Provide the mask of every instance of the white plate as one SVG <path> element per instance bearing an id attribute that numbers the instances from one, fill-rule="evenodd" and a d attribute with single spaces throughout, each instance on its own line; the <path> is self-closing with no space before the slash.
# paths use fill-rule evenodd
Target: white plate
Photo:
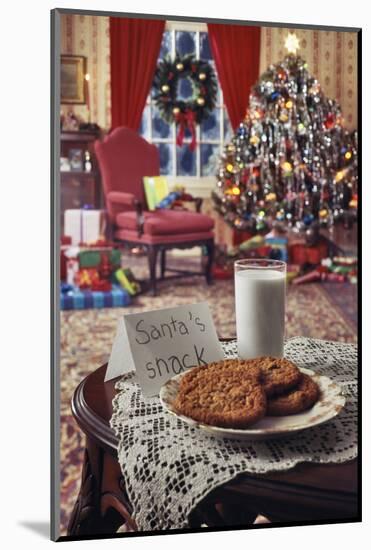
<path id="1" fill-rule="evenodd" d="M 188 417 L 177 413 L 173 407 L 173 403 L 176 397 L 180 380 L 186 373 L 179 374 L 167 381 L 160 390 L 160 400 L 167 411 L 188 424 L 212 436 L 231 439 L 256 440 L 268 439 L 288 436 L 328 421 L 336 416 L 343 408 L 346 400 L 339 385 L 327 377 L 319 375 L 309 369 L 301 368 L 301 372 L 311 376 L 317 383 L 320 389 L 320 397 L 316 404 L 309 410 L 299 414 L 279 417 L 266 417 L 254 424 L 253 428 L 243 429 L 236 429 L 220 427 L 203 424 Z"/>

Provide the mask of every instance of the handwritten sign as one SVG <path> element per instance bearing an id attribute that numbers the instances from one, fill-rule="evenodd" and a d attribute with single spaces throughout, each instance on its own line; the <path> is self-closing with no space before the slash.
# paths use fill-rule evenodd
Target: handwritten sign
<path id="1" fill-rule="evenodd" d="M 136 370 L 136 378 L 142 389 L 144 395 L 148 397 L 157 395 L 162 385 L 173 376 L 195 366 L 205 364 L 225 358 L 219 341 L 207 302 L 201 303 L 140 313 L 126 315 L 118 321 L 117 333 L 114 341 L 105 379 L 106 381 L 131 371 Z"/>

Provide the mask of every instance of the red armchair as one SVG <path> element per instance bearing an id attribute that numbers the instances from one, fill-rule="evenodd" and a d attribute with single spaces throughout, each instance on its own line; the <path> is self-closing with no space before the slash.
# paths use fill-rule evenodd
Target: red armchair
<path id="1" fill-rule="evenodd" d="M 176 272 L 171 278 L 200 274 L 205 274 L 207 283 L 211 284 L 211 270 L 214 252 L 213 219 L 203 214 L 186 211 L 167 210 L 147 211 L 142 177 L 159 175 L 159 154 L 156 146 L 149 143 L 131 129 L 121 127 L 115 129 L 101 141 L 95 142 L 95 149 L 101 172 L 104 192 L 109 221 L 113 231 L 113 238 L 131 247 L 141 245 L 147 250 L 152 294 L 156 294 L 156 265 L 159 252 L 161 256 L 161 279 L 165 278 L 165 271 Z M 166 251 L 175 248 L 190 248 L 196 246 L 206 246 L 208 257 L 204 273 L 166 268 Z"/>

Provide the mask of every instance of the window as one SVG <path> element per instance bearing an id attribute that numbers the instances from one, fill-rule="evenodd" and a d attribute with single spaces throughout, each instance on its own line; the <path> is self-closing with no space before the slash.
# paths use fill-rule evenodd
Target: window
<path id="1" fill-rule="evenodd" d="M 160 168 L 161 174 L 175 177 L 210 177 L 214 178 L 222 149 L 225 142 L 229 142 L 232 136 L 232 130 L 226 110 L 224 106 L 222 89 L 218 86 L 217 101 L 215 109 L 201 125 L 196 126 L 197 147 L 193 152 L 189 150 L 190 135 L 187 129 L 182 147 L 176 146 L 176 123 L 169 124 L 163 120 L 152 99 L 152 91 L 148 98 L 141 122 L 140 133 L 149 141 L 157 145 L 160 155 Z M 163 37 L 159 58 L 169 55 L 174 59 L 176 51 L 181 55 L 194 54 L 196 58 L 206 60 L 211 63 L 217 76 L 206 30 L 206 25 L 168 22 Z M 188 79 L 179 80 L 178 96 L 185 100 L 189 99 L 192 94 L 192 88 Z"/>

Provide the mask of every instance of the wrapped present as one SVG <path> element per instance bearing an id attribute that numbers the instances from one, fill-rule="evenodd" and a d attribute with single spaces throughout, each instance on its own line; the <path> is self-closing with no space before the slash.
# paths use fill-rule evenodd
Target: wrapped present
<path id="1" fill-rule="evenodd" d="M 99 269 L 103 258 L 108 256 L 108 259 L 111 265 L 112 271 L 120 267 L 121 265 L 121 250 L 109 247 L 104 247 L 102 248 L 85 248 L 79 251 L 78 257 L 80 269 L 85 268 L 94 268 Z"/>
<path id="2" fill-rule="evenodd" d="M 122 287 L 127 290 L 129 294 L 133 296 L 137 294 L 140 290 L 140 284 L 136 281 L 132 272 L 129 268 L 121 269 L 116 270 L 114 274 L 115 278 Z"/>
<path id="3" fill-rule="evenodd" d="M 67 209 L 64 213 L 64 235 L 70 237 L 73 245 L 78 245 L 82 243 L 86 244 L 98 241 L 105 234 L 106 218 L 104 210 L 82 209 Z"/>
<path id="4" fill-rule="evenodd" d="M 264 246 L 265 242 L 264 237 L 260 235 L 256 235 L 246 240 L 239 245 L 239 249 L 242 251 L 254 249 L 259 247 Z"/>
<path id="5" fill-rule="evenodd" d="M 77 272 L 76 276 L 75 283 L 80 289 L 84 289 L 91 288 L 91 286 L 99 280 L 99 275 L 98 271 L 94 268 L 89 268 L 87 269 L 81 269 Z"/>
<path id="6" fill-rule="evenodd" d="M 149 210 L 155 210 L 159 202 L 167 196 L 169 192 L 167 180 L 164 176 L 158 176 L 148 177 L 143 177 L 143 181 L 145 193 L 147 204 Z"/>
<path id="7" fill-rule="evenodd" d="M 265 237 L 265 244 L 271 248 L 271 252 L 269 256 L 272 259 L 280 260 L 288 263 L 288 239 L 285 237 Z"/>
<path id="8" fill-rule="evenodd" d="M 112 285 L 110 281 L 105 279 L 100 279 L 92 282 L 91 289 L 93 291 L 109 291 L 112 289 Z"/>
<path id="9" fill-rule="evenodd" d="M 70 291 L 60 293 L 60 304 L 61 310 L 71 310 L 104 308 L 117 307 L 125 307 L 131 304 L 131 299 L 129 293 L 120 287 L 115 286 L 109 291 L 97 291 L 74 289 Z"/>
<path id="10" fill-rule="evenodd" d="M 315 246 L 310 246 L 300 243 L 290 243 L 288 249 L 288 254 L 290 263 L 300 265 L 309 264 L 317 266 L 321 263 L 321 260 L 327 258 L 329 253 L 328 244 L 324 241 L 320 240 Z"/>
<path id="11" fill-rule="evenodd" d="M 358 261 L 356 256 L 336 256 L 334 257 L 333 258 L 333 262 L 336 264 L 344 266 L 352 267 L 356 266 Z"/>
<path id="12" fill-rule="evenodd" d="M 174 204 L 174 203 L 180 199 L 181 195 L 179 192 L 175 191 L 171 192 L 166 196 L 159 202 L 157 203 L 156 208 L 159 209 L 164 209 L 171 208 Z"/>

